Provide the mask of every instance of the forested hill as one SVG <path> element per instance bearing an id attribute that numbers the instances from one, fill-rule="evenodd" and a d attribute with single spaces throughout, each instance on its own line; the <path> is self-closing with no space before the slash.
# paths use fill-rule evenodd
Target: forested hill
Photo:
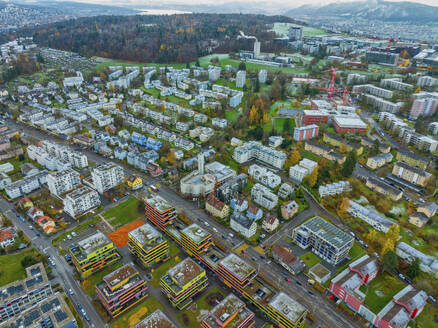
<path id="1" fill-rule="evenodd" d="M 272 50 L 272 32 L 269 32 L 270 24 L 277 22 L 295 22 L 291 18 L 280 16 L 248 15 L 236 14 L 183 14 L 166 16 L 102 16 L 82 18 L 50 24 L 33 29 L 22 31 L 22 34 L 33 35 L 36 42 L 41 46 L 46 46 L 64 50 L 77 52 L 86 56 L 97 56 L 136 61 L 165 63 L 169 62 L 187 62 L 196 60 L 200 56 L 205 55 L 210 47 L 215 52 L 223 53 L 252 48 L 253 40 L 249 39 L 236 39 L 242 30 L 246 35 L 255 36 L 260 40 L 267 40 L 262 45 L 262 51 Z"/>

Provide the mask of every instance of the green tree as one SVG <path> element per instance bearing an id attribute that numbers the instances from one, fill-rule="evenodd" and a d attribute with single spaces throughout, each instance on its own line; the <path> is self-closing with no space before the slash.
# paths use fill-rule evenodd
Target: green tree
<path id="1" fill-rule="evenodd" d="M 390 250 L 388 250 L 383 256 L 382 262 L 383 264 L 383 270 L 389 272 L 394 272 L 394 271 L 398 266 L 398 258 L 394 251 Z"/>
<path id="2" fill-rule="evenodd" d="M 238 69 L 241 70 L 242 70 L 246 71 L 246 66 L 245 62 L 240 62 L 238 66 Z"/>
<path id="3" fill-rule="evenodd" d="M 415 279 L 420 273 L 420 263 L 418 258 L 415 258 L 410 264 L 408 267 L 407 272 L 407 276 L 411 279 Z"/>
<path id="4" fill-rule="evenodd" d="M 341 173 L 345 178 L 351 177 L 352 174 L 354 170 L 356 162 L 356 155 L 354 151 L 351 151 L 347 156 L 345 161 L 342 166 Z"/>
<path id="5" fill-rule="evenodd" d="M 260 83 L 258 77 L 255 82 L 254 91 L 255 93 L 256 91 L 256 93 L 260 91 Z"/>

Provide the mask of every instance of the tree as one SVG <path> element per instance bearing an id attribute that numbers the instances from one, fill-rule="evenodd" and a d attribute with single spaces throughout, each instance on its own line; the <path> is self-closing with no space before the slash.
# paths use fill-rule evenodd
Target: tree
<path id="1" fill-rule="evenodd" d="M 342 201 L 339 204 L 338 211 L 342 213 L 346 213 L 348 210 L 350 206 L 349 198 L 343 197 Z"/>
<path id="2" fill-rule="evenodd" d="M 399 238 L 400 230 L 400 226 L 396 224 L 393 224 L 388 230 L 386 234 L 387 239 L 389 239 L 393 242 L 394 246 L 397 242 Z"/>
<path id="3" fill-rule="evenodd" d="M 372 229 L 366 236 L 366 238 L 370 244 L 374 244 L 376 242 L 377 238 L 377 231 L 374 229 Z"/>
<path id="4" fill-rule="evenodd" d="M 345 161 L 342 166 L 341 173 L 345 178 L 351 177 L 352 174 L 354 170 L 356 162 L 356 156 L 354 152 L 355 151 L 351 151 L 347 156 Z"/>
<path id="5" fill-rule="evenodd" d="M 165 111 L 165 107 L 164 104 L 161 104 L 160 108 L 160 112 L 164 113 L 163 112 Z"/>
<path id="6" fill-rule="evenodd" d="M 301 157 L 300 153 L 298 149 L 294 149 L 290 154 L 289 158 L 291 166 L 295 165 L 300 161 Z"/>
<path id="7" fill-rule="evenodd" d="M 176 164 L 176 160 L 177 162 L 176 158 L 175 153 L 172 149 L 170 149 L 167 155 L 169 163 L 170 162 L 174 167 Z"/>
<path id="8" fill-rule="evenodd" d="M 251 109 L 249 117 L 249 121 L 250 125 L 254 125 L 258 123 L 258 112 L 255 106 L 253 105 Z"/>
<path id="9" fill-rule="evenodd" d="M 394 251 L 390 250 L 385 253 L 384 253 L 382 261 L 383 265 L 383 270 L 389 272 L 394 272 L 394 271 L 398 266 L 398 257 L 395 253 Z"/>
<path id="10" fill-rule="evenodd" d="M 291 130 L 291 126 L 290 119 L 285 119 L 283 126 L 283 132 L 290 132 Z"/>
<path id="11" fill-rule="evenodd" d="M 414 259 L 409 265 L 407 271 L 407 276 L 411 279 L 413 280 L 414 279 L 420 274 L 420 262 L 418 258 L 414 258 Z"/>
<path id="12" fill-rule="evenodd" d="M 238 69 L 241 70 L 246 71 L 246 66 L 245 62 L 240 62 L 238 66 Z"/>
<path id="13" fill-rule="evenodd" d="M 260 83 L 258 77 L 255 82 L 254 91 L 255 93 L 256 91 L 256 93 L 260 91 Z"/>
<path id="14" fill-rule="evenodd" d="M 393 251 L 395 247 L 393 240 L 386 238 L 383 242 L 381 253 L 384 254 L 385 254 L 389 251 Z"/>
<path id="15" fill-rule="evenodd" d="M 310 188 L 313 188 L 315 185 L 317 181 L 318 177 L 318 166 L 316 166 L 312 173 L 309 175 L 307 181 Z"/>

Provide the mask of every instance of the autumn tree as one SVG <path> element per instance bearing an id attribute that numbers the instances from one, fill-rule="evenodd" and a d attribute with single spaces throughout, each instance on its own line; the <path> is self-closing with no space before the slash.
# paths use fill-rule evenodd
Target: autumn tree
<path id="1" fill-rule="evenodd" d="M 258 112 L 255 106 L 253 105 L 251 109 L 249 117 L 249 121 L 250 125 L 256 125 L 258 122 Z"/>
<path id="2" fill-rule="evenodd" d="M 350 205 L 349 199 L 345 197 L 343 197 L 343 198 L 339 204 L 338 209 L 339 212 L 342 213 L 347 213 L 348 209 L 349 209 Z"/>
<path id="3" fill-rule="evenodd" d="M 174 150 L 172 149 L 171 148 L 167 154 L 168 161 L 174 166 L 176 165 L 176 161 L 177 161 Z"/>
<path id="4" fill-rule="evenodd" d="M 385 238 L 383 242 L 382 248 L 381 251 L 382 254 L 385 254 L 389 251 L 394 251 L 395 245 L 393 241 L 389 238 Z"/>
<path id="5" fill-rule="evenodd" d="M 316 166 L 312 173 L 305 178 L 307 178 L 307 182 L 310 188 L 313 188 L 315 185 L 317 181 L 318 177 L 318 166 Z"/>
<path id="6" fill-rule="evenodd" d="M 388 230 L 386 234 L 387 239 L 389 239 L 393 242 L 394 246 L 397 242 L 399 238 L 400 232 L 400 226 L 396 224 L 393 224 Z"/>

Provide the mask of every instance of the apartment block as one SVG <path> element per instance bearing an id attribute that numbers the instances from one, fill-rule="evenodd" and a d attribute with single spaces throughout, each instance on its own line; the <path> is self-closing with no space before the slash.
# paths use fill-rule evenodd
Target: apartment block
<path id="1" fill-rule="evenodd" d="M 329 160 L 334 162 L 335 161 L 339 163 L 337 164 L 342 164 L 346 161 L 346 156 L 343 155 L 330 147 L 311 141 L 307 141 L 305 144 L 305 150 L 309 151 L 317 155 L 325 158 Z"/>
<path id="2" fill-rule="evenodd" d="M 205 270 L 190 258 L 186 258 L 167 271 L 167 272 L 160 280 L 160 285 L 163 293 L 166 295 L 173 306 L 180 310 L 187 308 L 193 301 L 193 297 L 208 287 L 208 279 Z"/>
<path id="3" fill-rule="evenodd" d="M 13 182 L 5 187 L 4 189 L 6 193 L 9 198 L 14 199 L 30 193 L 42 187 L 43 184 L 46 183 L 49 172 L 45 170 L 34 175 L 28 176 L 20 180 Z"/>
<path id="4" fill-rule="evenodd" d="M 270 300 L 267 306 L 267 311 L 269 314 L 275 321 L 279 327 L 285 327 L 289 328 L 302 327 L 303 323 L 304 323 L 307 311 L 306 311 L 305 307 L 290 297 L 290 296 L 283 292 L 279 292 Z"/>
<path id="5" fill-rule="evenodd" d="M 242 71 L 238 71 L 236 75 L 236 87 L 239 88 L 243 88 L 244 84 L 245 86 L 246 78 L 246 71 L 240 70 Z"/>
<path id="6" fill-rule="evenodd" d="M 192 255 L 199 256 L 209 250 L 213 242 L 213 238 L 211 233 L 204 229 L 196 223 L 194 223 L 181 230 L 181 242 L 184 248 Z"/>
<path id="7" fill-rule="evenodd" d="M 331 184 L 327 184 L 325 185 L 319 186 L 318 191 L 320 197 L 325 197 L 335 195 L 342 193 L 347 192 L 351 190 L 351 186 L 349 181 L 340 181 Z"/>
<path id="8" fill-rule="evenodd" d="M 359 144 L 354 143 L 340 137 L 336 135 L 326 132 L 325 132 L 323 137 L 323 141 L 333 146 L 338 147 L 343 150 L 343 151 L 348 152 L 354 151 L 358 156 L 362 154 L 363 152 L 363 147 Z"/>
<path id="9" fill-rule="evenodd" d="M 311 174 L 318 165 L 318 163 L 314 161 L 304 158 L 297 164 L 289 168 L 289 177 L 299 182 L 303 182 L 302 181 L 307 175 Z"/>
<path id="10" fill-rule="evenodd" d="M 96 285 L 96 295 L 102 305 L 112 318 L 116 318 L 120 315 L 145 299 L 148 295 L 148 288 L 146 282 L 132 264 L 126 264 L 103 277 L 102 282 Z"/>
<path id="11" fill-rule="evenodd" d="M 251 282 L 257 274 L 257 272 L 255 268 L 247 262 L 235 254 L 231 253 L 225 257 L 218 262 L 217 269 L 220 275 L 226 280 L 225 283 L 232 286 L 238 290 L 242 290 L 246 286 L 251 283 Z"/>
<path id="12" fill-rule="evenodd" d="M 136 328 L 177 328 L 177 326 L 167 317 L 168 316 L 161 311 L 163 310 L 158 309 L 139 322 L 133 327 Z"/>
<path id="13" fill-rule="evenodd" d="M 391 226 L 395 225 L 395 223 L 373 210 L 367 208 L 352 200 L 349 200 L 349 207 L 347 212 L 353 216 L 358 218 L 364 221 L 370 225 L 375 229 L 382 232 L 386 233 Z"/>
<path id="14" fill-rule="evenodd" d="M 88 160 L 87 156 L 80 152 L 70 150 L 69 148 L 55 143 L 47 140 L 43 140 L 41 146 L 49 155 L 65 160 L 69 162 L 74 166 L 81 169 L 88 166 Z"/>
<path id="15" fill-rule="evenodd" d="M 391 53 L 392 52 L 378 51 L 371 51 L 371 50 L 366 52 L 365 57 L 365 61 L 368 63 L 387 64 L 392 65 L 396 65 L 398 61 L 399 57 L 399 54 Z"/>
<path id="16" fill-rule="evenodd" d="M 107 266 L 121 259 L 121 258 L 115 246 L 109 238 L 101 232 L 99 231 L 91 235 L 87 236 L 72 244 L 69 250 L 69 254 L 71 255 L 72 261 L 76 268 L 83 278 L 87 277 Z"/>
<path id="17" fill-rule="evenodd" d="M 224 218 L 228 216 L 229 214 L 229 206 L 223 202 L 218 199 L 214 194 L 210 194 L 207 199 L 205 208 L 207 212 L 211 214 L 212 216 L 220 218 Z"/>
<path id="18" fill-rule="evenodd" d="M 380 168 L 381 167 L 393 161 L 393 155 L 390 153 L 384 153 L 371 157 L 369 157 L 366 164 L 369 168 L 374 169 Z"/>
<path id="19" fill-rule="evenodd" d="M 395 251 L 398 256 L 406 262 L 411 263 L 415 258 L 419 259 L 420 263 L 420 267 L 421 271 L 431 274 L 436 278 L 438 278 L 438 260 L 433 256 L 424 254 L 408 244 L 404 242 L 399 242 L 396 247 Z"/>
<path id="20" fill-rule="evenodd" d="M 255 235 L 257 231 L 257 225 L 256 221 L 249 218 L 244 214 L 237 211 L 234 211 L 230 218 L 230 228 L 232 229 L 243 236 L 248 239 Z"/>
<path id="21" fill-rule="evenodd" d="M 420 116 L 429 117 L 434 115 L 438 106 L 438 98 L 422 98 L 418 99 L 415 99 L 412 105 L 410 112 L 409 117 L 413 119 L 417 119 Z"/>
<path id="22" fill-rule="evenodd" d="M 390 99 L 393 97 L 393 91 L 378 87 L 371 84 L 366 84 L 362 85 L 358 85 L 354 86 L 352 90 L 353 92 L 357 92 L 369 94 L 374 96 L 383 98 Z"/>
<path id="23" fill-rule="evenodd" d="M 94 186 L 99 193 L 102 194 L 106 191 L 119 185 L 124 182 L 124 172 L 122 167 L 116 164 L 110 162 L 103 164 L 99 165 L 92 170 L 91 174 Z"/>
<path id="24" fill-rule="evenodd" d="M 251 192 L 251 196 L 255 203 L 256 203 L 269 210 L 271 210 L 275 207 L 277 206 L 278 200 L 278 196 L 272 192 L 271 191 L 270 189 L 264 186 L 259 183 L 257 183 L 252 187 Z"/>
<path id="25" fill-rule="evenodd" d="M 412 166 L 414 166 L 424 170 L 429 166 L 430 162 L 431 161 L 427 158 L 417 154 L 411 151 L 403 149 L 399 149 L 397 152 L 396 156 L 396 160 L 404 162 Z"/>
<path id="26" fill-rule="evenodd" d="M 176 217 L 176 211 L 175 207 L 171 206 L 165 199 L 158 195 L 153 195 L 153 194 L 145 198 L 145 206 L 146 218 L 152 223 L 156 226 L 163 230 L 164 230 L 167 225 L 173 222 Z"/>
<path id="27" fill-rule="evenodd" d="M 270 188 L 275 188 L 281 184 L 281 177 L 275 174 L 269 170 L 265 167 L 260 166 L 256 164 L 254 164 L 249 167 L 248 174 L 252 177 L 257 181 L 269 187 Z"/>
<path id="28" fill-rule="evenodd" d="M 304 249 L 310 248 L 312 252 L 333 265 L 336 265 L 345 259 L 354 242 L 354 238 L 321 217 L 315 216 L 294 229 L 292 233 L 292 239 L 297 245 Z"/>
<path id="29" fill-rule="evenodd" d="M 233 155 L 233 159 L 240 164 L 255 159 L 262 162 L 277 168 L 281 169 L 284 164 L 286 159 L 286 155 L 284 152 L 276 150 L 272 148 L 264 146 L 259 142 L 255 141 L 251 141 L 246 143 L 241 146 L 235 148 Z"/>
<path id="30" fill-rule="evenodd" d="M 434 122 L 430 123 L 428 127 L 428 131 L 435 135 L 437 135 L 438 133 L 438 122 Z"/>
<path id="31" fill-rule="evenodd" d="M 438 79 L 428 76 L 419 76 L 417 80 L 417 85 L 423 87 L 431 87 L 437 85 L 438 85 Z"/>
<path id="32" fill-rule="evenodd" d="M 347 81 L 346 81 L 348 85 L 359 84 L 366 83 L 368 79 L 369 78 L 365 75 L 363 75 L 355 73 L 351 73 L 347 75 Z"/>
<path id="33" fill-rule="evenodd" d="M 389 78 L 385 79 L 380 80 L 380 86 L 384 88 L 388 88 L 397 90 L 402 91 L 409 91 L 413 90 L 414 86 L 412 84 L 404 83 L 401 78 Z"/>
<path id="34" fill-rule="evenodd" d="M 133 230 L 128 233 L 128 246 L 130 253 L 139 259 L 146 267 L 150 267 L 150 266 L 160 262 L 166 262 L 169 258 L 169 247 L 167 239 L 151 225 L 146 223 L 141 226 Z"/>
<path id="35" fill-rule="evenodd" d="M 59 196 L 76 188 L 80 186 L 81 184 L 80 174 L 76 171 L 72 169 L 65 170 L 51 173 L 47 176 L 47 184 L 50 191 L 53 195 Z"/>
<path id="36" fill-rule="evenodd" d="M 374 108 L 380 111 L 390 112 L 391 113 L 395 113 L 399 112 L 404 103 L 403 102 L 399 102 L 395 103 L 383 98 L 376 96 L 368 94 L 364 94 L 363 93 L 362 98 L 366 104 L 370 105 Z"/>
<path id="37" fill-rule="evenodd" d="M 64 207 L 64 211 L 70 215 L 71 217 L 76 218 L 88 212 L 101 204 L 99 196 L 97 192 L 90 188 L 82 185 L 76 189 L 66 194 L 63 200 Z"/>
<path id="38" fill-rule="evenodd" d="M 403 162 L 395 162 L 393 169 L 392 174 L 400 178 L 413 184 L 418 185 L 424 187 L 427 183 L 432 175 L 425 171 L 416 167 L 411 166 Z"/>
<path id="39" fill-rule="evenodd" d="M 300 127 L 295 127 L 293 136 L 294 140 L 298 141 L 309 140 L 318 137 L 319 131 L 319 126 L 318 126 L 314 124 L 310 124 L 312 125 L 308 125 Z"/>
<path id="40" fill-rule="evenodd" d="M 372 190 L 375 191 L 380 194 L 390 198 L 391 200 L 396 201 L 400 200 L 403 196 L 403 192 L 397 188 L 389 184 L 382 180 L 375 177 L 369 177 L 366 182 L 366 186 Z"/>

